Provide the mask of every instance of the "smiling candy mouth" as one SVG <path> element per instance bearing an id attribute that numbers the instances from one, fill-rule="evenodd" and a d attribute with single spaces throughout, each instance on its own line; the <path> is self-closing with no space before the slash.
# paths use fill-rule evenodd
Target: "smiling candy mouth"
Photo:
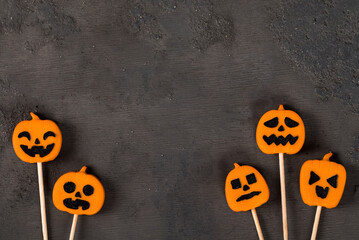
<path id="1" fill-rule="evenodd" d="M 294 137 L 290 134 L 285 137 L 281 136 L 277 137 L 277 136 L 273 134 L 268 137 L 264 135 L 263 138 L 265 142 L 269 145 L 270 145 L 274 142 L 277 146 L 280 144 L 282 144 L 284 147 L 288 142 L 292 145 L 295 144 L 298 139 L 298 136 Z"/>
<path id="2" fill-rule="evenodd" d="M 29 149 L 28 146 L 24 145 L 20 145 L 21 149 L 28 155 L 32 157 L 35 157 L 36 154 L 39 154 L 41 158 L 49 154 L 53 149 L 55 144 L 53 143 L 54 144 L 50 144 L 45 148 L 42 146 L 33 146 L 33 147 Z"/>
<path id="3" fill-rule="evenodd" d="M 74 202 L 71 198 L 67 198 L 63 200 L 64 205 L 68 208 L 73 209 L 79 209 L 80 205 L 82 208 L 82 210 L 86 210 L 90 207 L 90 203 L 86 201 L 80 199 L 76 199 Z"/>
<path id="4" fill-rule="evenodd" d="M 329 189 L 329 187 L 324 188 L 320 186 L 316 186 L 316 192 L 317 196 L 323 199 L 325 199 L 327 197 Z"/>
<path id="5" fill-rule="evenodd" d="M 248 194 L 240 196 L 236 201 L 239 202 L 239 201 L 251 199 L 251 198 L 260 194 L 262 192 L 258 191 L 253 191 L 255 192 L 252 192 Z"/>

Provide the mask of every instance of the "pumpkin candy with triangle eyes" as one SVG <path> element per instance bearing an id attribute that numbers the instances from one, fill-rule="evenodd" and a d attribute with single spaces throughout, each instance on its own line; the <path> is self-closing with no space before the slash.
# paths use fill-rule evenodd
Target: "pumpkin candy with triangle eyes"
<path id="1" fill-rule="evenodd" d="M 56 182 L 53 189 L 53 202 L 56 208 L 62 211 L 67 212 L 71 214 L 86 215 L 92 215 L 97 213 L 102 208 L 104 201 L 105 197 L 105 193 L 104 188 L 101 182 L 93 175 L 86 173 L 86 165 L 78 172 L 69 172 L 61 176 Z"/>
<path id="2" fill-rule="evenodd" d="M 31 112 L 32 120 L 25 120 L 21 122 L 15 127 L 12 138 L 13 147 L 16 154 L 21 160 L 27 162 L 31 163 L 42 162 L 46 162 L 54 160 L 58 155 L 60 151 L 62 143 L 62 135 L 60 130 L 56 123 L 50 120 L 41 120 L 38 116 Z"/>
<path id="3" fill-rule="evenodd" d="M 278 110 L 271 110 L 265 113 L 261 118 L 258 123 L 256 133 L 256 138 L 257 144 L 261 151 L 267 154 L 275 154 L 279 153 L 294 154 L 300 151 L 304 143 L 305 137 L 305 129 L 304 124 L 301 118 L 298 114 L 293 111 L 284 109 L 283 105 L 280 105 Z"/>
<path id="4" fill-rule="evenodd" d="M 235 167 L 227 176 L 225 184 L 225 193 L 228 205 L 232 210 L 236 212 L 243 211 L 247 211 L 258 207 L 267 202 L 269 198 L 269 189 L 267 184 L 263 176 L 253 167 L 247 165 L 239 166 L 236 162 L 234 165 Z"/>
<path id="5" fill-rule="evenodd" d="M 332 153 L 329 153 L 324 156 L 322 160 L 309 160 L 304 163 L 301 169 L 300 176 L 300 190 L 303 202 L 310 206 L 320 206 L 328 208 L 333 208 L 337 206 L 342 196 L 344 189 L 346 181 L 346 171 L 342 165 L 328 160 L 332 155 Z"/>

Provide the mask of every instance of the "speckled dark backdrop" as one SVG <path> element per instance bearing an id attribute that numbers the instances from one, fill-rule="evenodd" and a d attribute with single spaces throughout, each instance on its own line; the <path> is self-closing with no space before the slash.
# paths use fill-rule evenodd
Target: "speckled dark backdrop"
<path id="1" fill-rule="evenodd" d="M 256 239 L 255 227 L 250 213 L 234 213 L 229 210 L 224 195 L 224 179 L 234 162 L 253 165 L 259 169 L 267 179 L 271 192 L 270 201 L 257 210 L 266 239 L 281 239 L 282 233 L 278 165 L 277 157 L 260 153 L 255 142 L 255 128 L 260 115 L 282 103 L 300 114 L 306 125 L 307 137 L 305 145 L 299 154 L 285 157 L 286 166 L 289 233 L 290 239 L 309 239 L 316 208 L 303 204 L 299 192 L 299 170 L 304 160 L 320 158 L 329 151 L 335 152 L 334 160 L 343 164 L 347 168 L 348 179 L 343 198 L 337 209 L 323 209 L 317 239 L 356 239 L 358 235 L 359 137 L 359 2 L 355 0 L 237 1 L 184 0 L 72 1 L 0 0 L 0 169 L 0 239 L 41 239 L 41 230 L 36 165 L 21 162 L 12 151 L 11 134 L 16 123 L 30 117 L 28 113 L 33 110 L 43 117 L 57 121 L 63 132 L 63 149 L 55 161 L 44 164 L 47 203 L 49 239 L 66 239 L 70 231 L 72 216 L 57 210 L 52 204 L 51 193 L 54 182 L 63 173 L 79 169 L 85 164 L 100 178 L 106 188 L 106 200 L 102 211 L 96 216 L 80 216 L 75 239 Z"/>

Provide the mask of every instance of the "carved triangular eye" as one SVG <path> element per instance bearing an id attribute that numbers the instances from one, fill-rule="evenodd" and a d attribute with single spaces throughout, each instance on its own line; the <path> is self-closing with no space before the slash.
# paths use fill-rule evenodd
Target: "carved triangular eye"
<path id="1" fill-rule="evenodd" d="M 265 122 L 264 124 L 266 127 L 273 128 L 277 126 L 278 124 L 278 118 L 276 117 L 272 119 Z"/>
<path id="2" fill-rule="evenodd" d="M 309 185 L 311 185 L 320 180 L 320 178 L 317 174 L 312 171 L 310 173 Z"/>
<path id="3" fill-rule="evenodd" d="M 332 187 L 337 188 L 337 183 L 338 175 L 335 175 L 327 179 L 327 181 Z"/>

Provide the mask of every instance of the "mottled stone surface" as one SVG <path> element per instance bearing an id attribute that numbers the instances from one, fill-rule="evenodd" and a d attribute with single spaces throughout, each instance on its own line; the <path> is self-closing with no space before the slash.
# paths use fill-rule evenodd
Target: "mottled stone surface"
<path id="1" fill-rule="evenodd" d="M 100 213 L 94 216 L 80 216 L 76 233 L 76 239 L 257 239 L 255 228 L 250 212 L 234 213 L 227 206 L 224 194 L 224 180 L 234 163 L 254 165 L 267 179 L 271 194 L 269 202 L 257 210 L 266 239 L 282 239 L 280 192 L 277 156 L 265 155 L 257 148 L 255 141 L 256 124 L 263 113 L 281 104 L 300 113 L 306 125 L 307 140 L 300 154 L 285 156 L 287 184 L 288 224 L 290 239 L 309 239 L 316 209 L 302 203 L 299 191 L 299 170 L 305 160 L 322 158 L 329 150 L 335 153 L 333 160 L 341 163 L 347 168 L 348 180 L 341 203 L 334 209 L 323 209 L 317 239 L 356 239 L 358 235 L 359 143 L 359 53 L 359 2 L 354 0 L 228 1 L 192 0 L 76 1 L 0 0 L 0 155 L 2 160 L 0 164 L 0 233 L 1 239 L 41 239 L 41 230 L 36 165 L 21 162 L 12 151 L 11 135 L 14 127 L 21 120 L 30 118 L 29 111 L 37 112 L 41 117 L 56 120 L 63 133 L 63 148 L 57 159 L 44 165 L 44 172 L 49 235 L 51 239 L 66 239 L 71 227 L 72 216 L 57 210 L 52 204 L 51 193 L 55 180 L 65 172 L 79 170 L 84 164 L 102 180 L 106 190 L 105 205 Z"/>

